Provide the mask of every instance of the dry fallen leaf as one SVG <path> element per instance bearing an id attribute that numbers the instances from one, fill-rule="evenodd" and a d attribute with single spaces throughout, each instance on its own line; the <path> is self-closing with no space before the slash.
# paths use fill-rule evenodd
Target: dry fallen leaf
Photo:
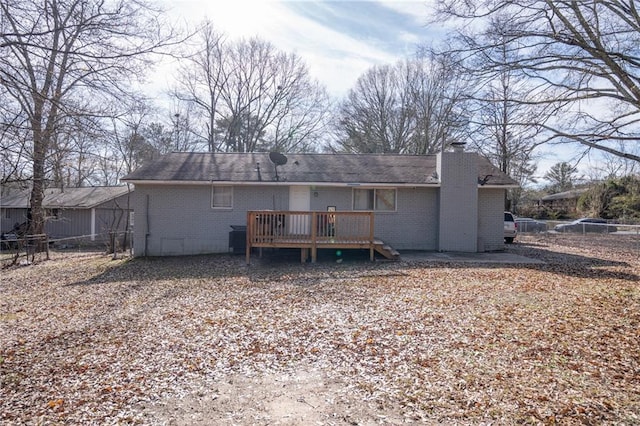
<path id="1" fill-rule="evenodd" d="M 522 239 L 507 250 L 546 261 L 544 265 L 503 265 L 407 262 L 375 263 L 350 261 L 299 265 L 299 254 L 288 263 L 267 258 L 247 269 L 242 258 L 224 255 L 158 259 L 112 260 L 107 255 L 53 253 L 53 260 L 4 270 L 0 286 L 0 424 L 144 424 L 191 423 L 197 413 L 205 421 L 238 424 L 264 424 L 284 422 L 273 407 L 283 407 L 300 416 L 297 423 L 339 423 L 398 424 L 404 422 L 476 424 L 640 424 L 640 257 L 638 240 L 563 236 Z"/>

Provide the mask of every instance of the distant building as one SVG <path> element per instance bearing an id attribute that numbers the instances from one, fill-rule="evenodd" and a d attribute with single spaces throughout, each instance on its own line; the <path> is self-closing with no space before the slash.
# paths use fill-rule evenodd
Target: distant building
<path id="1" fill-rule="evenodd" d="M 563 213 L 569 216 L 574 216 L 577 212 L 577 206 L 579 198 L 589 190 L 589 188 L 580 188 L 549 195 L 546 196 L 541 199 L 541 203 L 544 208 L 557 212 Z"/>
<path id="2" fill-rule="evenodd" d="M 110 231 L 125 231 L 131 220 L 132 209 L 128 205 L 129 190 L 127 186 L 115 187 L 47 188 L 44 195 L 43 206 L 46 215 L 45 232 L 52 240 L 74 237 L 84 237 L 87 241 L 106 242 Z M 2 233 L 10 232 L 15 226 L 26 222 L 30 204 L 30 189 L 20 189 L 3 187 L 0 197 L 0 212 Z"/>

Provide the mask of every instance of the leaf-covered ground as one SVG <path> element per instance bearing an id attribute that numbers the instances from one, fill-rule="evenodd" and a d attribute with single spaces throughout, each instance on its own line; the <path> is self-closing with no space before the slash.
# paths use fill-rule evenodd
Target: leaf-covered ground
<path id="1" fill-rule="evenodd" d="M 640 424 L 640 241 L 631 238 L 627 241 L 560 236 L 522 239 L 507 250 L 547 262 L 540 265 L 505 265 L 429 262 L 370 262 L 363 260 L 300 265 L 294 256 L 291 262 L 256 262 L 247 269 L 242 257 L 220 256 L 114 261 L 108 256 L 84 254 L 56 254 L 51 261 L 3 270 L 0 291 L 0 424 L 400 424 L 406 422 L 443 424 Z"/>

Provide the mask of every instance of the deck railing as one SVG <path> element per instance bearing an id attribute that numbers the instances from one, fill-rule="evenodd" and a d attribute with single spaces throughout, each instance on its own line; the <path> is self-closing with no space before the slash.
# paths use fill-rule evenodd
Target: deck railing
<path id="1" fill-rule="evenodd" d="M 313 262 L 315 261 L 317 248 L 328 247 L 332 246 L 346 248 L 370 248 L 373 256 L 374 232 L 374 212 L 335 212 L 313 211 L 247 211 L 247 263 L 249 263 L 251 247 L 280 247 L 310 249 Z"/>

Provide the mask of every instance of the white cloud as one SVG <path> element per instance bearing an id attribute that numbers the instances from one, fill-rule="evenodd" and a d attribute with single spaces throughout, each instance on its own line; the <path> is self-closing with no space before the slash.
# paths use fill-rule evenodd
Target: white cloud
<path id="1" fill-rule="evenodd" d="M 249 0 L 223 1 L 177 0 L 170 3 L 173 15 L 177 18 L 189 22 L 192 27 L 207 17 L 217 28 L 233 39 L 257 36 L 272 43 L 279 49 L 298 54 L 309 67 L 311 75 L 325 85 L 333 96 L 342 97 L 362 73 L 373 65 L 385 63 L 392 63 L 414 50 L 419 38 L 416 34 L 399 28 L 400 40 L 403 44 L 395 54 L 382 44 L 384 40 L 360 37 L 353 33 L 342 32 L 295 12 L 286 2 Z M 416 11 L 425 6 L 422 1 L 402 2 L 403 8 L 396 5 L 392 8 L 397 11 Z M 298 6 L 304 9 L 305 2 L 299 2 Z M 311 8 L 313 2 L 308 2 Z M 363 8 L 368 3 L 363 2 Z"/>
<path id="2" fill-rule="evenodd" d="M 434 0 L 381 0 L 378 2 L 388 8 L 407 15 L 413 16 L 416 25 L 424 25 L 429 18 L 429 13 L 434 7 Z"/>

